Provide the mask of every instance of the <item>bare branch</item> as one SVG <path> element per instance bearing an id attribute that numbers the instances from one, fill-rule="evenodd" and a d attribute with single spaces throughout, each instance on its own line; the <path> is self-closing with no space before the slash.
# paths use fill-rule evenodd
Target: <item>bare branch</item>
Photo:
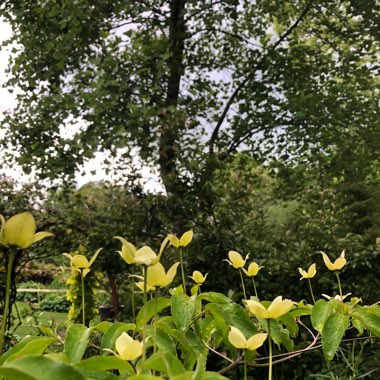
<path id="1" fill-rule="evenodd" d="M 265 55 L 262 56 L 261 60 L 254 66 L 252 70 L 244 80 L 237 87 L 227 102 L 221 115 L 214 129 L 209 142 L 209 154 L 214 154 L 214 146 L 218 137 L 219 131 L 228 113 L 231 106 L 241 91 L 249 82 L 254 76 L 257 71 L 261 68 L 263 64 L 273 51 L 296 29 L 299 24 L 304 18 L 310 9 L 314 1 L 315 0 L 310 0 L 307 4 L 305 8 L 297 19 L 288 29 L 285 33 L 283 33 L 276 43 L 272 45 Z"/>

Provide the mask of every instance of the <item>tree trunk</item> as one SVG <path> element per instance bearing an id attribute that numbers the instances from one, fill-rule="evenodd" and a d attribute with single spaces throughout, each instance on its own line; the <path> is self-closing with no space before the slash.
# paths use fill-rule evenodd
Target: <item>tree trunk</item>
<path id="1" fill-rule="evenodd" d="M 120 307 L 119 298 L 116 285 L 113 274 L 109 271 L 107 271 L 107 275 L 108 277 L 111 290 L 112 302 L 113 307 L 114 311 L 114 319 L 115 321 L 119 320 L 120 316 Z"/>
<path id="2" fill-rule="evenodd" d="M 184 40 L 186 32 L 186 27 L 184 17 L 186 0 L 172 0 L 170 3 L 170 19 L 169 42 L 170 57 L 167 62 L 169 75 L 167 82 L 167 94 L 163 108 L 162 121 L 160 130 L 159 151 L 159 162 L 160 170 L 164 185 L 168 193 L 175 193 L 178 188 L 177 183 L 177 175 L 176 160 L 178 156 L 178 150 L 177 143 L 182 122 L 177 107 L 180 89 L 181 78 L 184 72 L 183 54 L 184 50 Z"/>

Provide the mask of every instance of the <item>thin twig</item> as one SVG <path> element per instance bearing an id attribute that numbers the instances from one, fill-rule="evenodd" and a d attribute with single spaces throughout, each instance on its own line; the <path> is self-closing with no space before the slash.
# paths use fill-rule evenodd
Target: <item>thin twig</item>
<path id="1" fill-rule="evenodd" d="M 293 31 L 303 19 L 306 15 L 312 6 L 313 0 L 310 0 L 307 4 L 305 8 L 295 22 L 290 26 L 286 32 L 281 35 L 277 42 L 270 47 L 266 54 L 264 54 L 259 62 L 255 65 L 253 69 L 241 83 L 237 87 L 227 102 L 221 115 L 219 118 L 209 141 L 209 153 L 212 155 L 214 152 L 214 145 L 217 139 L 219 131 L 228 113 L 231 106 L 241 91 L 254 76 L 257 70 L 261 68 L 263 64 L 270 55 Z"/>

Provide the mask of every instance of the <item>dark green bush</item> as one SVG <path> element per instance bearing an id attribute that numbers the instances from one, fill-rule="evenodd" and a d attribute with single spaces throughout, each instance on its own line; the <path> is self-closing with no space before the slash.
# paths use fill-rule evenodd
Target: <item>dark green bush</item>
<path id="1" fill-rule="evenodd" d="M 45 311 L 58 312 L 68 312 L 69 309 L 71 304 L 70 303 L 66 298 L 65 294 L 56 294 L 52 293 L 45 296 L 45 297 L 40 303 L 40 308 Z"/>
<path id="2" fill-rule="evenodd" d="M 33 302 L 36 303 L 41 301 L 46 295 L 45 293 L 29 292 L 17 292 L 16 300 L 19 301 L 29 302 Z M 19 289 L 46 289 L 46 286 L 40 283 L 33 281 L 25 281 L 27 282 L 22 282 L 16 286 Z"/>

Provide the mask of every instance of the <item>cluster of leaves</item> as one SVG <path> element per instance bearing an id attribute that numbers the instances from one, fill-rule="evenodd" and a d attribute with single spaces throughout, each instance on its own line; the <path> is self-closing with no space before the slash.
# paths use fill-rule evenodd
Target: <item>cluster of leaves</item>
<path id="1" fill-rule="evenodd" d="M 69 310 L 68 317 L 74 323 L 82 321 L 82 298 L 81 291 L 82 293 L 81 282 L 81 276 L 79 272 L 75 270 L 73 270 L 71 275 L 67 281 L 68 289 L 66 296 L 71 305 Z M 96 299 L 96 292 L 99 287 L 99 279 L 100 275 L 95 272 L 90 272 L 86 277 L 85 287 L 84 291 L 86 300 L 85 307 L 86 323 L 89 323 L 98 313 L 98 309 Z"/>
<path id="2" fill-rule="evenodd" d="M 273 341 L 279 349 L 287 351 L 282 358 L 290 358 L 301 354 L 306 355 L 308 351 L 321 344 L 326 361 L 331 361 L 335 355 L 342 340 L 349 330 L 353 328 L 361 335 L 371 333 L 365 339 L 373 339 L 380 336 L 380 309 L 379 305 L 359 306 L 358 299 L 352 298 L 350 302 L 342 302 L 333 298 L 328 301 L 318 300 L 315 305 L 300 303 L 293 307 L 291 311 L 276 319 L 267 320 L 250 316 L 244 307 L 219 293 L 209 292 L 189 296 L 180 291 L 176 291 L 170 296 L 165 296 L 149 301 L 140 311 L 134 323 L 115 322 L 104 322 L 93 324 L 88 328 L 80 324 L 70 325 L 63 340 L 48 328 L 42 329 L 45 336 L 36 336 L 26 337 L 0 357 L 0 374 L 10 380 L 37 379 L 47 379 L 55 376 L 59 378 L 88 379 L 92 378 L 105 379 L 127 378 L 131 379 L 191 379 L 195 376 L 200 379 L 216 380 L 226 378 L 215 372 L 206 371 L 206 368 L 215 364 L 207 364 L 208 358 L 219 355 L 219 372 L 225 374 L 242 364 L 242 355 L 228 340 L 228 332 L 232 326 L 241 331 L 246 338 L 253 336 L 260 330 L 268 331 L 268 320 Z M 109 350 L 115 350 L 115 341 L 124 332 L 128 332 L 137 338 L 145 325 L 147 323 L 149 356 L 144 365 L 144 369 L 139 367 L 139 362 L 129 362 L 110 354 Z M 301 334 L 300 329 L 310 332 L 308 346 L 302 350 L 294 351 L 294 339 Z M 249 355 L 249 362 L 251 366 L 267 363 L 268 358 L 257 356 L 254 350 Z M 135 375 L 136 369 L 151 374 Z M 271 303 L 263 301 L 262 304 L 267 307 Z M 300 319 L 309 326 L 303 324 Z"/>

